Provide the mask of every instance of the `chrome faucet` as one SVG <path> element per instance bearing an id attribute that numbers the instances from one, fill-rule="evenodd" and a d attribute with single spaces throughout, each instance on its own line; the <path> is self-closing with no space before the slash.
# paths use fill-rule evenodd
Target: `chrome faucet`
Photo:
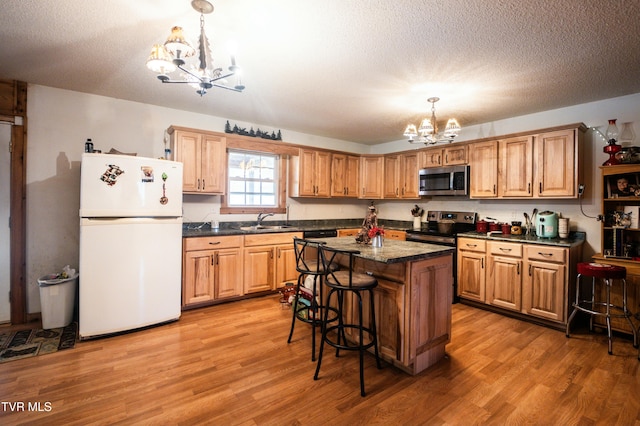
<path id="1" fill-rule="evenodd" d="M 270 216 L 274 216 L 274 213 L 259 213 L 257 219 L 257 226 L 261 226 L 263 220 L 268 217 Z"/>

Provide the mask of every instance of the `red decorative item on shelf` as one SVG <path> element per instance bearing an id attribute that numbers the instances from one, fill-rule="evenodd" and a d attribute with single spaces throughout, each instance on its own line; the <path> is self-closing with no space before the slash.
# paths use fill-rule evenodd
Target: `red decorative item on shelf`
<path id="1" fill-rule="evenodd" d="M 616 154 L 623 148 L 621 146 L 616 144 L 616 142 L 618 135 L 618 130 L 616 124 L 616 119 L 608 119 L 609 124 L 606 131 L 606 135 L 608 143 L 603 149 L 603 152 L 609 155 L 609 159 L 603 163 L 603 166 L 615 165 L 620 164 L 620 161 L 616 158 Z"/>

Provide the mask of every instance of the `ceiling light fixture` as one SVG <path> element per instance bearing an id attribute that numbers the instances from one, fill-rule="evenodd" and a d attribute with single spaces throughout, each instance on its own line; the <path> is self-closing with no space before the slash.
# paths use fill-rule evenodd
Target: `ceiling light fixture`
<path id="1" fill-rule="evenodd" d="M 409 124 L 404 131 L 404 136 L 409 137 L 409 143 L 422 143 L 429 145 L 440 143 L 451 143 L 458 134 L 461 129 L 460 125 L 455 118 L 449 119 L 446 125 L 444 133 L 440 136 L 438 130 L 435 112 L 435 103 L 441 99 L 437 97 L 431 97 L 426 100 L 432 104 L 431 110 L 432 112 L 431 118 L 424 118 L 421 123 L 419 128 L 417 130 L 415 124 Z M 419 136 L 419 139 L 413 139 Z"/>
<path id="2" fill-rule="evenodd" d="M 213 87 L 223 88 L 241 93 L 245 87 L 241 82 L 239 74 L 235 86 L 228 86 L 224 80 L 240 72 L 240 67 L 236 65 L 235 56 L 231 55 L 231 64 L 228 68 L 228 73 L 223 73 L 221 68 L 214 68 L 208 39 L 204 30 L 204 14 L 212 13 L 214 9 L 213 5 L 207 0 L 194 0 L 190 2 L 194 9 L 200 13 L 200 29 L 199 44 L 197 52 L 186 40 L 180 27 L 176 26 L 172 28 L 171 33 L 164 44 L 155 44 L 147 61 L 147 67 L 153 71 L 160 74 L 156 77 L 163 83 L 175 83 L 188 84 L 197 89 L 197 93 L 202 96 Z M 192 64 L 190 70 L 186 66 L 185 59 L 193 56 L 197 53 L 198 67 Z M 177 69 L 182 71 L 182 79 L 173 80 L 167 75 Z"/>

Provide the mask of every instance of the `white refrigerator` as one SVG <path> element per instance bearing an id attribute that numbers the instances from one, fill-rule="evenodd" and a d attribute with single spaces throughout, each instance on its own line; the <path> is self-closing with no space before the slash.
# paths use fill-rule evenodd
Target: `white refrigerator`
<path id="1" fill-rule="evenodd" d="M 123 155 L 85 153 L 82 158 L 81 169 L 80 204 L 79 311 L 79 339 L 92 338 L 176 320 L 180 317 L 181 309 L 182 193 L 182 163 L 164 160 Z"/>

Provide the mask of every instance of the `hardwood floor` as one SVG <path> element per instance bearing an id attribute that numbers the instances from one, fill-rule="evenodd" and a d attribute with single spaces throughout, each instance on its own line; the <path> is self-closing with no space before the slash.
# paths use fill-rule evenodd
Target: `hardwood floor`
<path id="1" fill-rule="evenodd" d="M 568 340 L 564 333 L 460 304 L 453 305 L 453 340 L 447 347 L 448 357 L 414 378 L 386 364 L 382 370 L 376 370 L 373 356 L 366 356 L 365 399 L 359 393 L 357 353 L 346 353 L 337 360 L 330 351 L 324 359 L 319 381 L 313 381 L 315 365 L 310 359 L 310 327 L 298 322 L 292 344 L 287 344 L 291 311 L 281 309 L 276 295 L 184 312 L 179 322 L 129 334 L 78 343 L 74 349 L 40 357 L 0 364 L 0 424 L 196 424 L 237 425 L 470 424 L 640 424 L 640 362 L 630 340 L 616 337 L 611 357 L 607 353 L 606 335 L 576 330 Z M 24 411 L 12 411 L 7 402 L 24 402 Z M 28 411 L 28 404 L 40 402 L 41 411 Z"/>

